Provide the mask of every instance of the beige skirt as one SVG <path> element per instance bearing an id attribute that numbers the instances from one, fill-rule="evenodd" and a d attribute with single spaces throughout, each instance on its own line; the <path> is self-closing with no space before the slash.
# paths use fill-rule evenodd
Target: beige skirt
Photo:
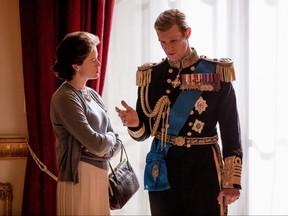
<path id="1" fill-rule="evenodd" d="M 78 164 L 79 183 L 75 184 L 72 182 L 61 182 L 61 181 L 57 183 L 57 215 L 110 215 L 109 201 L 108 190 L 108 182 L 107 171 L 91 165 L 87 163 L 80 161 L 79 166 Z"/>

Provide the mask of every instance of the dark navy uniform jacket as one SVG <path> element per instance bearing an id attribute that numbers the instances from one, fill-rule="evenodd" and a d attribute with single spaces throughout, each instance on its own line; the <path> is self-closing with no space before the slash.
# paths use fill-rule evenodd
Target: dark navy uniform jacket
<path id="1" fill-rule="evenodd" d="M 150 109 L 150 114 L 154 110 L 157 103 L 161 97 L 167 96 L 169 100 L 169 106 L 172 109 L 175 102 L 181 91 L 191 91 L 200 90 L 201 94 L 180 130 L 178 135 L 187 138 L 203 138 L 212 137 L 218 134 L 221 141 L 221 149 L 218 153 L 219 161 L 223 159 L 224 167 L 221 164 L 222 188 L 241 188 L 242 155 L 241 138 L 240 128 L 235 93 L 232 82 L 235 78 L 234 72 L 233 63 L 230 59 L 209 59 L 205 57 L 199 57 L 193 48 L 193 53 L 189 56 L 178 62 L 170 62 L 167 58 L 157 64 L 147 64 L 138 68 L 137 76 L 138 94 L 136 109 L 141 122 L 138 128 L 128 128 L 128 131 L 132 138 L 138 141 L 142 141 L 156 134 L 151 134 L 154 125 L 157 120 L 157 114 L 153 117 L 147 115 L 147 111 L 142 110 L 144 105 Z M 211 80 L 203 82 L 199 85 L 184 86 L 184 81 L 185 77 L 193 75 L 200 64 L 205 68 L 207 66 L 214 68 L 211 74 L 219 74 L 220 80 Z M 179 75 L 180 84 L 174 88 L 172 84 L 175 79 Z M 161 133 L 162 124 L 162 117 L 155 133 Z M 214 88 L 210 87 L 218 81 L 219 86 Z M 219 126 L 219 134 L 217 131 L 217 123 Z M 169 122 L 170 126 L 174 122 Z M 202 83 L 203 88 L 199 87 Z M 180 148 L 186 148 L 185 146 Z"/>

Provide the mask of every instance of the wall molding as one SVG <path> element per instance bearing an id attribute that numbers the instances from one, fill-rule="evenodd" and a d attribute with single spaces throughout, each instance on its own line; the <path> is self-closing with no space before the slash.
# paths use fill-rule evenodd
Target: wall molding
<path id="1" fill-rule="evenodd" d="M 0 160 L 3 159 L 23 158 L 27 158 L 29 154 L 29 150 L 28 146 L 27 137 L 23 135 L 24 136 L 4 136 L 0 135 Z"/>

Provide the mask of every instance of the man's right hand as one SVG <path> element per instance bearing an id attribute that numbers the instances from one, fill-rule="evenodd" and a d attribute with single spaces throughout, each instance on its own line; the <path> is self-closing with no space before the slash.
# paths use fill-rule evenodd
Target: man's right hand
<path id="1" fill-rule="evenodd" d="M 121 102 L 122 106 L 126 109 L 121 110 L 120 108 L 116 107 L 115 108 L 116 111 L 122 122 L 124 126 L 133 127 L 138 127 L 139 125 L 139 120 L 137 112 L 131 107 L 123 100 Z"/>

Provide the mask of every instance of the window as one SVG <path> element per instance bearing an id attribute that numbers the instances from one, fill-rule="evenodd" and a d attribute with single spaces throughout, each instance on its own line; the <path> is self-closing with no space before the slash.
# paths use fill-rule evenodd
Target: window
<path id="1" fill-rule="evenodd" d="M 188 23 L 192 28 L 192 34 L 190 38 L 190 45 L 196 48 L 197 52 L 212 58 L 229 57 L 234 60 L 237 81 L 233 84 L 236 90 L 238 106 L 241 122 L 244 157 L 241 198 L 229 208 L 229 215 L 265 215 L 288 214 L 286 194 L 288 194 L 288 190 L 285 184 L 288 180 L 288 174 L 286 169 L 288 150 L 288 138 L 286 138 L 288 117 L 287 89 L 288 77 L 285 66 L 288 49 L 288 28 L 285 22 L 288 18 L 288 0 L 280 0 L 165 0 L 161 1 L 143 0 L 116 0 L 113 21 L 107 70 L 107 74 L 103 97 L 107 106 L 110 117 L 119 132 L 128 152 L 129 158 L 139 173 L 139 180 L 143 182 L 143 174 L 146 154 L 150 147 L 150 140 L 143 143 L 137 143 L 131 140 L 113 108 L 120 105 L 122 99 L 135 108 L 137 89 L 135 84 L 137 66 L 147 62 L 159 62 L 165 55 L 162 50 L 153 27 L 156 17 L 164 10 L 171 8 L 178 8 L 187 14 Z M 147 191 L 144 191 L 142 183 L 136 196 L 132 198 L 124 209 L 112 212 L 112 214 L 150 214 Z"/>

